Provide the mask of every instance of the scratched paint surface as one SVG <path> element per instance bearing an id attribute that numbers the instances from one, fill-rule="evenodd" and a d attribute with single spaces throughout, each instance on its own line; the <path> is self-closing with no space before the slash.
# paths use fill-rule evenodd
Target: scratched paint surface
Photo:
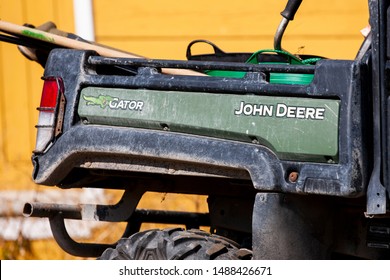
<path id="1" fill-rule="evenodd" d="M 299 98 L 276 96 L 231 95 L 191 92 L 113 89 L 89 87 L 82 90 L 78 111 L 80 116 L 90 123 L 148 128 L 161 130 L 169 128 L 170 131 L 189 133 L 248 142 L 257 142 L 270 148 L 282 159 L 317 161 L 337 160 L 338 152 L 338 131 L 339 101 L 308 98 Z"/>
<path id="2" fill-rule="evenodd" d="M 38 39 L 40 40 L 49 42 L 54 43 L 55 41 L 54 39 L 43 34 L 39 32 L 35 32 L 35 31 L 28 29 L 24 29 L 26 30 L 22 30 L 21 34 L 32 38 Z"/>

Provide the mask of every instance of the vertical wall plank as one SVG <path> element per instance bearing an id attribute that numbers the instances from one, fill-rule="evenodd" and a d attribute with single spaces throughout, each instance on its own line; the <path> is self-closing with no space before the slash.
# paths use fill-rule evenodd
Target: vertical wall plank
<path id="1" fill-rule="evenodd" d="M 35 142 L 37 115 L 36 108 L 39 104 L 42 87 L 41 77 L 44 69 L 36 63 L 28 60 L 22 56 L 14 45 L 0 43 L 0 166 L 0 189 L 28 188 L 32 186 L 31 176 L 32 166 L 30 158 Z M 73 1 L 47 0 L 36 0 L 32 1 L 24 0 L 0 0 L 0 19 L 19 24 L 29 23 L 39 25 L 49 20 L 64 25 L 64 30 L 73 31 Z"/>
<path id="2" fill-rule="evenodd" d="M 6 161 L 7 160 L 14 162 L 19 161 L 25 161 L 25 156 L 29 151 L 29 129 L 27 120 L 29 119 L 28 106 L 28 86 L 26 82 L 27 66 L 25 59 L 21 56 L 16 56 L 16 48 L 14 45 L 4 44 L 2 47 L 1 59 L 2 63 L 2 76 L 3 81 L 1 85 L 2 99 L 3 128 L 3 133 L 6 140 L 4 143 Z M 2 4 L 2 19 L 18 23 L 23 22 L 23 15 L 25 11 L 21 1 L 8 1 L 6 5 Z"/>

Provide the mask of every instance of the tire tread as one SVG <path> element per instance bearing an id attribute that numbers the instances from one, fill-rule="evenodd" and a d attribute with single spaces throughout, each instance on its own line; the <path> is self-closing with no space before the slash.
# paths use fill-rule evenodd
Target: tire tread
<path id="1" fill-rule="evenodd" d="M 124 238 L 119 241 L 116 247 L 107 249 L 98 259 L 105 260 L 146 260 L 150 259 L 159 260 L 211 260 L 218 259 L 223 260 L 246 259 L 252 259 L 252 254 L 250 250 L 239 248 L 237 243 L 226 238 L 199 230 L 184 230 L 180 228 L 172 228 L 161 230 L 150 230 L 136 233 L 128 238 Z"/>

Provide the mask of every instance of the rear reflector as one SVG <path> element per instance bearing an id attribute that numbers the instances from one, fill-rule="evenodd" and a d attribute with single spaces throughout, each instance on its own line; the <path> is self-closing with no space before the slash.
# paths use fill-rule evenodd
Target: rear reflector
<path id="1" fill-rule="evenodd" d="M 46 109 L 50 111 L 55 109 L 57 102 L 59 91 L 59 83 L 56 78 L 47 78 L 49 79 L 45 79 L 43 87 L 40 105 L 39 109 L 40 107 L 41 111 Z"/>
<path id="2" fill-rule="evenodd" d="M 62 122 L 63 118 L 65 101 L 64 96 L 63 83 L 61 78 L 53 77 L 44 77 L 44 83 L 41 98 L 40 107 L 37 108 L 39 112 L 39 117 L 37 126 L 37 131 L 36 146 L 34 152 L 37 153 L 42 153 L 54 139 L 54 137 L 61 133 L 62 129 Z"/>

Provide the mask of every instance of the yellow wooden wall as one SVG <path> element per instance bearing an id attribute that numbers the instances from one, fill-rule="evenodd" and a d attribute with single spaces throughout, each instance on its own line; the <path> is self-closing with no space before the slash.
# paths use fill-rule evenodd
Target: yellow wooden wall
<path id="1" fill-rule="evenodd" d="M 16 46 L 3 43 L 0 43 L 0 161 L 0 189 L 28 188 L 32 185 L 30 177 L 31 171 L 30 158 L 35 139 L 35 126 L 37 115 L 35 110 L 39 103 L 42 83 L 40 79 L 44 70 L 38 65 L 27 60 L 18 53 Z M 73 30 L 73 7 L 71 1 L 48 0 L 36 0 L 32 1 L 22 0 L 0 0 L 0 19 L 19 24 L 30 22 L 38 25 L 46 21 L 51 20 L 64 28 Z"/>
<path id="2" fill-rule="evenodd" d="M 186 46 L 190 40 L 202 38 L 208 39 L 214 42 L 226 51 L 247 51 L 252 52 L 260 49 L 273 47 L 273 35 L 281 18 L 280 13 L 285 6 L 286 0 L 246 0 L 242 1 L 228 0 L 200 0 L 196 1 L 160 0 L 142 0 L 120 1 L 120 5 L 111 5 L 109 1 L 95 0 L 96 24 L 97 39 L 101 42 L 131 50 L 152 57 L 167 57 L 184 58 Z M 326 1 L 310 0 L 305 0 L 297 14 L 295 19 L 288 28 L 284 42 L 284 47 L 292 52 L 300 51 L 307 54 L 315 53 L 330 57 L 347 58 L 353 58 L 361 41 L 359 30 L 368 23 L 367 0 L 330 0 Z"/>

